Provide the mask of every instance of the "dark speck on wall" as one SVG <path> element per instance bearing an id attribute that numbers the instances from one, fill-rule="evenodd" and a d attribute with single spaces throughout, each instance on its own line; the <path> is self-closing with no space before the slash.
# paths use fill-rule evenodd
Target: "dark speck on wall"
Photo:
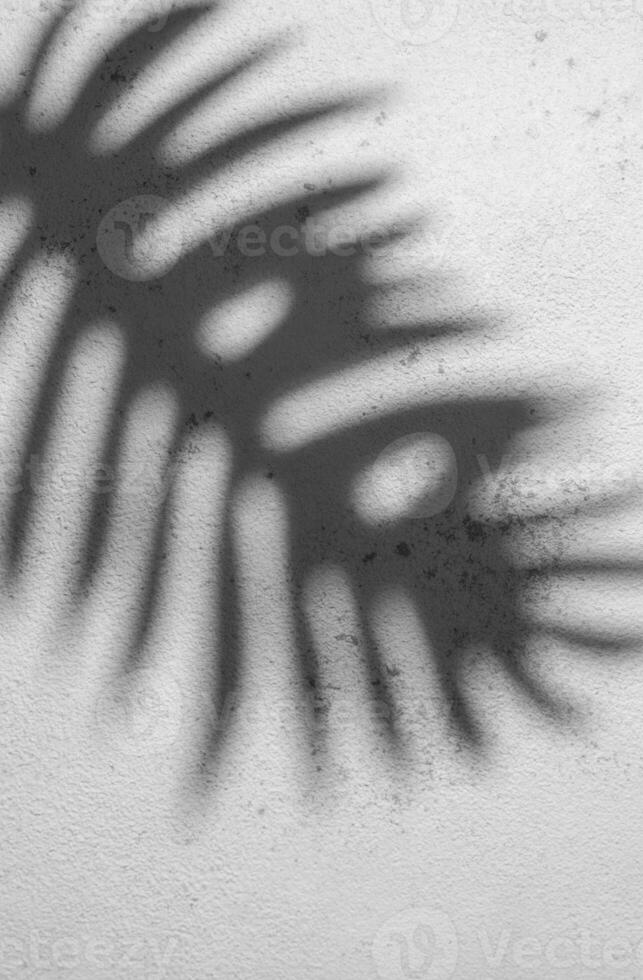
<path id="1" fill-rule="evenodd" d="M 485 530 L 484 525 L 466 516 L 464 520 L 464 523 L 469 541 L 484 540 L 485 536 Z"/>
<path id="2" fill-rule="evenodd" d="M 535 33 L 535 37 L 537 41 L 542 42 L 548 37 L 547 32 L 543 30 L 540 30 Z"/>
<path id="3" fill-rule="evenodd" d="M 403 557 L 407 557 L 411 554 L 411 550 L 409 546 L 406 542 L 400 542 L 396 547 L 396 552 Z"/>
<path id="4" fill-rule="evenodd" d="M 355 635 L 347 633 L 340 633 L 335 636 L 335 640 L 339 642 L 347 642 L 355 647 L 359 646 L 359 640 Z"/>

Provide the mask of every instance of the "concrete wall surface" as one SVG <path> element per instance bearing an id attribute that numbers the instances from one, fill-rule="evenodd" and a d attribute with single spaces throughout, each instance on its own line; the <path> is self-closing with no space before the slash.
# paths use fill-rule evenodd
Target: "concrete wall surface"
<path id="1" fill-rule="evenodd" d="M 496 980 L 643 978 L 643 520 L 642 334 L 643 8 L 639 0 L 325 0 L 228 0 L 214 9 L 153 0 L 0 0 L 0 531 L 0 978 L 171 978 L 233 980 Z"/>

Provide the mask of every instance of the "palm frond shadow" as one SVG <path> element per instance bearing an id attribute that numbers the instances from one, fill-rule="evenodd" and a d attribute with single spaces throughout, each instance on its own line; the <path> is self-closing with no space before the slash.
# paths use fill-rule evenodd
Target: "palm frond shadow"
<path id="1" fill-rule="evenodd" d="M 515 397 L 465 398 L 396 413 L 333 433 L 293 452 L 268 452 L 258 436 L 263 417 L 282 392 L 352 365 L 367 364 L 377 353 L 407 353 L 412 344 L 484 326 L 438 319 L 385 330 L 369 330 L 367 313 L 376 288 L 364 277 L 359 257 L 319 256 L 300 250 L 288 259 L 268 252 L 260 257 L 240 254 L 234 235 L 213 276 L 213 254 L 208 244 L 185 250 L 169 273 L 151 281 L 128 281 L 111 273 L 96 250 L 96 228 L 113 204 L 143 193 L 171 200 L 239 158 L 322 118 L 339 120 L 360 98 L 321 104 L 248 130 L 182 167 L 159 166 L 155 150 L 179 120 L 270 53 L 270 46 L 204 83 L 113 155 L 91 154 L 87 148 L 87 133 L 126 79 L 131 78 L 205 13 L 202 6 L 172 12 L 163 31 L 153 35 L 143 24 L 106 54 L 62 123 L 44 135 L 30 132 L 23 121 L 32 83 L 61 23 L 56 22 L 36 52 L 23 94 L 0 112 L 2 182 L 6 193 L 24 195 L 34 203 L 35 223 L 3 285 L 2 313 L 27 262 L 43 250 L 70 252 L 77 260 L 78 276 L 23 450 L 23 463 L 43 452 L 49 439 L 64 372 L 73 348 L 90 323 L 107 311 L 118 318 L 126 340 L 127 356 L 103 461 L 116 470 L 125 422 L 137 395 L 161 382 L 171 386 L 181 405 L 169 455 L 179 457 L 191 427 L 223 426 L 235 451 L 227 493 L 227 522 L 219 556 L 221 591 L 215 597 L 219 635 L 213 635 L 213 719 L 206 755 L 214 756 L 226 733 L 219 720 L 237 684 L 243 661 L 239 600 L 230 519 L 236 490 L 248 474 L 265 473 L 282 489 L 288 513 L 293 610 L 298 634 L 297 657 L 303 693 L 322 706 L 324 699 L 315 644 L 301 596 L 311 573 L 328 561 L 342 566 L 355 586 L 363 616 L 363 636 L 375 703 L 388 705 L 384 715 L 392 746 L 402 739 L 387 660 L 369 625 L 376 598 L 389 586 L 403 587 L 415 604 L 426 630 L 427 647 L 457 731 L 472 745 L 482 743 L 484 732 L 467 695 L 465 650 L 474 647 L 497 659 L 525 696 L 554 718 L 563 715 L 567 706 L 531 672 L 525 650 L 530 628 L 520 610 L 520 594 L 532 571 L 517 568 L 505 543 L 508 525 L 474 519 L 469 508 L 471 490 L 481 478 L 479 457 L 497 465 L 516 436 L 542 422 L 542 406 Z M 453 446 L 458 466 L 458 489 L 449 506 L 435 517 L 373 529 L 346 515 L 350 484 L 361 466 L 394 439 L 423 429 L 442 435 Z M 296 299 L 281 326 L 244 357 L 224 366 L 203 354 L 195 341 L 198 324 L 213 306 L 272 276 L 288 279 Z M 388 176 L 376 171 L 360 179 L 304 192 L 247 219 L 267 232 L 380 192 Z M 158 611 L 160 574 L 168 535 L 168 495 L 155 521 L 153 557 L 124 669 L 140 664 L 147 635 Z M 111 516 L 105 494 L 96 494 L 89 529 L 78 565 L 77 595 L 83 594 L 103 553 Z M 16 496 L 11 520 L 13 569 L 18 570 L 34 503 L 29 491 Z M 618 652 L 627 645 L 623 636 L 598 637 L 590 630 L 581 634 L 568 631 L 565 641 Z M 323 727 L 314 726 L 314 738 L 323 741 Z M 390 226 L 389 239 L 405 233 Z M 625 564 L 628 575 L 640 566 Z"/>

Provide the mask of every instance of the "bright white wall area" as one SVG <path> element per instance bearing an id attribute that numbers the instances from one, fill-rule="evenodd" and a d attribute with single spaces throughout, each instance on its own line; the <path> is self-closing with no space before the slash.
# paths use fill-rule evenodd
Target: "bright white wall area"
<path id="1" fill-rule="evenodd" d="M 293 628 L 287 611 L 283 505 L 275 485 L 249 479 L 234 504 L 248 671 L 234 732 L 200 796 L 191 777 L 204 718 L 202 641 L 211 605 L 210 550 L 218 532 L 231 447 L 226 432 L 195 435 L 183 469 L 162 605 L 131 711 L 122 707 L 114 658 L 137 597 L 135 570 L 144 559 L 152 497 L 136 503 L 122 529 L 80 616 L 69 613 L 66 578 L 87 504 L 77 486 L 42 500 L 22 579 L 3 586 L 0 602 L 0 766 L 0 977 L 358 980 L 643 977 L 643 868 L 639 854 L 643 797 L 643 660 L 535 644 L 540 671 L 579 707 L 565 725 L 555 726 L 518 695 L 500 671 L 483 660 L 471 672 L 472 691 L 490 737 L 487 755 L 471 754 L 448 735 L 438 694 L 417 698 L 427 675 L 417 614 L 403 592 L 388 595 L 373 622 L 385 646 L 405 667 L 399 680 L 409 737 L 410 763 L 399 766 L 372 729 L 352 651 L 360 604 L 333 563 L 310 583 L 307 603 L 338 694 L 330 710 L 331 762 L 318 767 L 304 749 L 292 666 Z M 364 213 L 426 209 L 431 220 L 416 253 L 393 254 L 375 276 L 430 267 L 432 288 L 398 297 L 390 315 L 487 312 L 504 324 L 497 337 L 445 348 L 437 365 L 431 349 L 407 366 L 383 362 L 317 389 L 294 390 L 273 407 L 262 432 L 268 444 L 288 447 L 383 396 L 390 404 L 427 395 L 534 391 L 586 399 L 578 412 L 523 448 L 522 497 L 536 484 L 536 503 L 575 492 L 595 497 L 624 473 L 630 487 L 643 485 L 641 277 L 643 144 L 641 128 L 643 8 L 635 2 L 482 2 L 473 9 L 454 0 L 414 5 L 397 0 L 233 2 L 212 36 L 194 37 L 155 74 L 140 80 L 140 102 L 124 103 L 96 130 L 95 147 L 112 147 L 216 59 L 285 30 L 293 45 L 167 139 L 168 160 L 196 153 L 210 134 L 325 93 L 383 84 L 393 89 L 385 104 L 357 110 L 339 129 L 321 126 L 225 175 L 214 204 L 209 188 L 191 198 L 163 240 L 173 245 L 217 230 L 217 210 L 236 216 L 264 197 L 338 173 L 359 173 L 373 161 L 393 164 L 401 176 L 389 199 L 363 203 Z M 36 258 L 25 273 L 0 335 L 0 452 L 6 462 L 20 443 L 74 269 L 52 256 Z M 50 449 L 52 465 L 68 475 L 99 442 L 125 351 L 117 319 L 100 316 L 74 356 Z M 641 627 L 641 580 L 608 573 L 555 582 L 540 600 L 535 621 Z M 75 12 L 65 46 L 43 76 L 32 107 L 34 126 L 53 121 L 88 63 L 134 11 L 94 0 Z M 639 559 L 643 551 L 640 510 L 584 517 L 553 544 L 567 554 L 598 560 Z M 240 340 L 220 318 L 204 324 L 203 347 L 222 341 L 231 364 L 252 342 L 254 316 L 259 343 L 291 296 L 278 280 L 249 294 L 232 312 L 245 326 Z M 162 458 L 176 407 L 170 386 L 147 393 L 134 407 L 126 442 L 127 465 Z M 36 27 L 57 3 L 1 0 L 0 78 L 7 93 L 16 84 Z M 30 216 L 28 202 L 2 200 L 2 261 L 8 262 Z"/>

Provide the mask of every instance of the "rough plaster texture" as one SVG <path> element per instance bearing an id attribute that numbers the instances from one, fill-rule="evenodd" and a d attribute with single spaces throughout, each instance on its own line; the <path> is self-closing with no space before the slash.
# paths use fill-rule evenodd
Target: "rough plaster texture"
<path id="1" fill-rule="evenodd" d="M 332 744 L 323 766 L 310 756 L 297 725 L 283 537 L 285 520 L 278 490 L 265 482 L 246 483 L 236 504 L 248 669 L 243 700 L 221 757 L 195 793 L 194 752 L 204 721 L 202 645 L 211 567 L 207 561 L 229 449 L 226 435 L 216 429 L 189 444 L 163 596 L 134 706 L 119 708 L 116 652 L 133 606 L 152 497 L 131 505 L 128 548 L 115 549 L 80 613 L 67 617 L 66 575 L 85 512 L 77 489 L 42 502 L 22 575 L 2 589 L 0 977 L 342 979 L 643 977 L 641 826 L 643 797 L 643 664 L 635 652 L 625 657 L 558 644 L 540 636 L 542 622 L 632 629 L 641 624 L 640 581 L 611 572 L 554 576 L 535 605 L 534 652 L 542 674 L 578 708 L 556 724 L 516 690 L 498 665 L 481 658 L 471 668 L 470 685 L 488 734 L 485 752 L 472 751 L 448 730 L 440 697 L 428 679 L 421 626 L 405 594 L 391 594 L 375 620 L 399 671 L 410 757 L 402 764 L 372 724 L 353 650 L 358 607 L 333 563 L 313 581 L 311 604 L 335 695 L 328 713 Z M 245 3 L 232 7 L 198 55 L 195 38 L 147 85 L 148 106 L 167 96 L 213 51 L 243 50 L 284 29 L 295 43 L 202 118 L 175 137 L 173 152 L 198 144 L 202 132 L 325 92 L 384 83 L 394 89 L 383 106 L 361 109 L 339 127 L 313 130 L 227 177 L 215 205 L 241 215 L 253 198 L 340 172 L 359 173 L 372 158 L 393 164 L 402 175 L 389 200 L 376 201 L 375 210 L 421 206 L 440 216 L 428 241 L 391 259 L 402 271 L 430 264 L 432 288 L 394 296 L 391 314 L 402 322 L 423 311 L 489 315 L 505 324 L 500 334 L 412 359 L 366 368 L 319 402 L 314 391 L 276 406 L 264 426 L 277 446 L 338 423 L 343 413 L 466 393 L 564 395 L 579 405 L 519 453 L 518 496 L 537 507 L 567 494 L 597 497 L 617 479 L 631 497 L 643 481 L 641 413 L 641 51 L 643 19 L 634 3 L 434 3 L 432 17 L 392 1 Z M 53 254 L 38 258 L 22 283 L 2 337 L 2 454 L 21 442 L 66 291 L 65 259 Z M 123 354 L 117 323 L 100 315 L 66 380 L 52 451 L 69 469 L 99 435 Z M 41 119 L 52 119 L 87 64 L 132 11 L 90 2 L 37 93 Z M 640 558 L 643 540 L 639 511 L 581 515 L 540 544 L 587 562 Z M 2 1 L 1 84 L 10 93 L 36 32 L 55 5 Z M 164 389 L 154 389 L 132 409 L 128 463 L 164 453 L 173 405 Z M 3 261 L 8 263 L 26 210 L 16 199 L 3 203 Z M 127 103 L 95 138 L 109 146 L 137 122 L 140 105 Z M 251 295 L 240 320 L 261 319 L 278 291 Z M 205 211 L 203 198 L 192 209 L 191 235 Z"/>

